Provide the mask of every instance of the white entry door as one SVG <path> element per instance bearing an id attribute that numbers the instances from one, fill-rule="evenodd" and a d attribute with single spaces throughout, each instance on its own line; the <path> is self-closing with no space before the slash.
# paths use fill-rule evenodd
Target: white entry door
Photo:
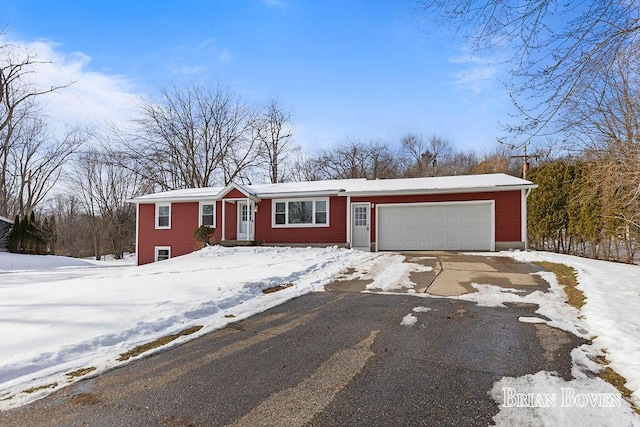
<path id="1" fill-rule="evenodd" d="M 237 203 L 238 207 L 237 236 L 237 240 L 253 240 L 253 211 L 251 202 L 244 201 L 240 201 Z"/>
<path id="2" fill-rule="evenodd" d="M 352 238 L 351 244 L 352 248 L 369 251 L 370 249 L 370 203 L 354 203 L 352 206 L 351 232 Z"/>

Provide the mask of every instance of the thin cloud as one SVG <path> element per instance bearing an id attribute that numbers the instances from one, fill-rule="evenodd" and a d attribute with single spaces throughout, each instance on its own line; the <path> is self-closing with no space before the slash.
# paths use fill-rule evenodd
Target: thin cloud
<path id="1" fill-rule="evenodd" d="M 66 124 L 80 124 L 112 122 L 118 124 L 124 124 L 129 122 L 140 99 L 135 93 L 133 84 L 122 76 L 104 74 L 90 69 L 91 57 L 81 52 L 63 53 L 60 44 L 43 40 L 28 42 L 16 40 L 2 40 L 3 44 L 10 44 L 18 56 L 27 51 L 36 55 L 36 60 L 45 62 L 32 67 L 34 72 L 30 76 L 33 85 L 43 88 L 71 84 L 66 88 L 60 89 L 42 97 L 44 112 L 53 119 Z"/>
<path id="2" fill-rule="evenodd" d="M 467 56 L 450 57 L 450 62 L 461 65 L 462 69 L 454 74 L 454 84 L 463 88 L 470 90 L 476 94 L 479 94 L 487 90 L 491 90 L 495 89 L 498 77 L 503 71 L 503 63 L 499 58 L 491 57 Z"/>

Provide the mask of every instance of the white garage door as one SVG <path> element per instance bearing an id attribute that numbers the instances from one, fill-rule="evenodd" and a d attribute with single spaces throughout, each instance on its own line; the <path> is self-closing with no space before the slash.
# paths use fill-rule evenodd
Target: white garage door
<path id="1" fill-rule="evenodd" d="M 379 250 L 492 250 L 494 237 L 492 217 L 493 213 L 492 202 L 469 202 L 467 203 L 442 203 L 379 205 L 377 217 L 377 238 Z"/>

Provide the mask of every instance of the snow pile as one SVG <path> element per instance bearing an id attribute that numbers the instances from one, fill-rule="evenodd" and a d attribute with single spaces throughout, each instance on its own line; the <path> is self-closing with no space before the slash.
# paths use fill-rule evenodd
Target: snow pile
<path id="1" fill-rule="evenodd" d="M 415 325 L 417 321 L 417 317 L 416 317 L 410 313 L 403 317 L 401 324 L 403 326 L 413 326 Z"/>
<path id="2" fill-rule="evenodd" d="M 576 269 L 578 273 L 578 287 L 586 295 L 586 304 L 581 310 L 586 327 L 594 337 L 593 344 L 598 349 L 606 353 L 606 357 L 610 362 L 610 367 L 627 379 L 626 387 L 632 391 L 636 401 L 640 403 L 640 266 L 621 264 L 566 255 L 541 252 L 524 252 L 516 251 L 503 253 L 521 261 L 547 261 L 566 264 Z"/>
<path id="3" fill-rule="evenodd" d="M 358 270 L 346 278 L 346 280 L 369 280 L 372 282 L 366 285 L 366 289 L 370 290 L 379 289 L 386 292 L 401 290 L 403 288 L 408 288 L 408 292 L 414 291 L 415 283 L 410 280 L 410 276 L 412 272 L 426 272 L 434 270 L 429 266 L 423 266 L 413 262 L 404 262 L 406 258 L 405 256 L 393 253 L 376 253 L 369 259 L 358 266 Z"/>
<path id="4" fill-rule="evenodd" d="M 480 306 L 491 307 L 505 307 L 504 303 L 521 303 L 538 305 L 536 313 L 549 319 L 548 321 L 540 320 L 550 326 L 564 330 L 589 340 L 590 336 L 584 323 L 579 317 L 579 311 L 565 302 L 566 296 L 562 287 L 558 283 L 554 274 L 547 272 L 536 273 L 540 275 L 551 285 L 547 292 L 535 291 L 526 295 L 517 295 L 523 292 L 515 289 L 501 287 L 493 285 L 472 283 L 471 285 L 477 292 L 456 296 L 451 298 L 474 302 Z"/>
<path id="5" fill-rule="evenodd" d="M 4 280 L 7 276 L 17 278 L 19 274 L 1 275 L 0 298 L 3 306 L 0 324 L 0 409 L 17 406 L 54 390 L 28 394 L 23 392 L 30 387 L 58 383 L 60 387 L 69 383 L 66 374 L 81 368 L 96 367 L 95 374 L 120 363 L 115 360 L 122 353 L 136 346 L 196 325 L 205 326 L 199 332 L 181 340 L 190 339 L 224 326 L 231 321 L 224 315 L 233 315 L 236 321 L 303 294 L 319 290 L 342 269 L 363 262 L 372 257 L 370 253 L 332 248 L 231 248 L 211 247 L 188 255 L 139 267 L 133 266 L 83 269 L 85 276 L 69 279 L 69 270 L 54 270 L 47 273 L 63 278 L 25 283 Z M 294 284 L 281 291 L 266 294 L 262 291 L 274 286 Z M 34 257 L 22 256 L 25 260 L 13 259 L 20 268 Z"/>

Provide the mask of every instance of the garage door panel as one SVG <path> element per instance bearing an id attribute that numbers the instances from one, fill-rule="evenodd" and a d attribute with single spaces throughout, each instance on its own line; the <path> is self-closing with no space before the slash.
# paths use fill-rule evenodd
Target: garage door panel
<path id="1" fill-rule="evenodd" d="M 445 203 L 405 206 L 399 205 L 380 206 L 378 210 L 378 249 L 383 250 L 490 250 L 492 246 L 492 209 L 490 203 L 463 203 L 457 204 Z"/>

